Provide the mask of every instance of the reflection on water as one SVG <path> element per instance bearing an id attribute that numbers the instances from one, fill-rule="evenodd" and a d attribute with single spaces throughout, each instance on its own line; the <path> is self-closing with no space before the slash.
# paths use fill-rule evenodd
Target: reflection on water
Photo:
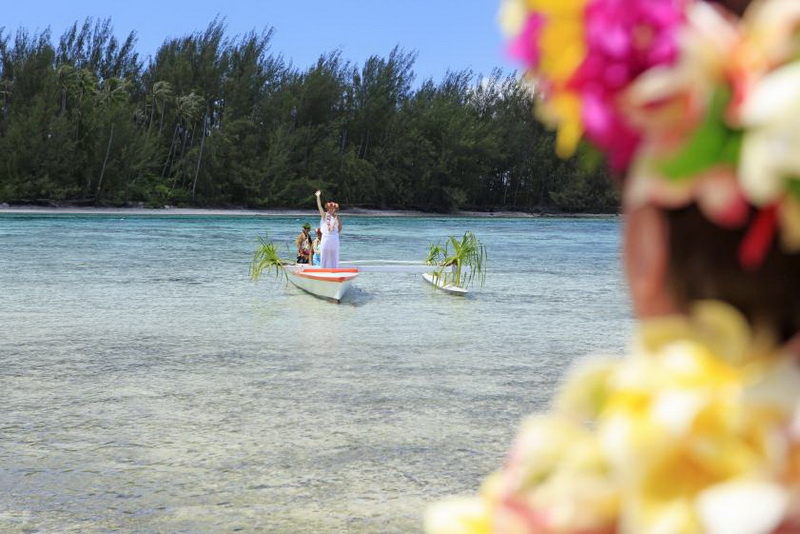
<path id="1" fill-rule="evenodd" d="M 363 273 L 341 306 L 318 300 L 281 281 L 249 282 L 248 267 L 257 236 L 265 232 L 290 244 L 304 220 L 289 218 L 190 218 L 0 215 L 0 408 L 0 532 L 120 533 L 303 532 L 418 532 L 424 505 L 442 495 L 474 491 L 485 474 L 497 467 L 522 416 L 546 405 L 564 370 L 576 355 L 597 351 L 621 352 L 631 326 L 618 268 L 616 220 L 348 219 L 342 239 L 342 259 L 423 259 L 430 243 L 470 229 L 486 243 L 491 263 L 485 286 L 468 299 L 439 294 L 413 273 Z"/>

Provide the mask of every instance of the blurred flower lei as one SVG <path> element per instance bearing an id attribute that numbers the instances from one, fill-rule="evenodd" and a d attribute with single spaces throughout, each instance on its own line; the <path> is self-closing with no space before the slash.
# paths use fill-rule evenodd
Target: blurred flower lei
<path id="1" fill-rule="evenodd" d="M 485 481 L 480 497 L 451 499 L 430 507 L 425 521 L 428 534 L 613 534 L 687 534 L 705 532 L 716 534 L 752 534 L 800 532 L 800 421 L 795 409 L 800 398 L 800 370 L 793 355 L 775 350 L 771 340 L 752 334 L 745 319 L 727 304 L 703 301 L 690 318 L 668 318 L 643 325 L 637 349 L 627 360 L 591 360 L 582 364 L 565 384 L 550 414 L 531 417 L 522 427 L 504 468 Z"/>
<path id="2" fill-rule="evenodd" d="M 800 102 L 800 2 L 793 0 L 768 0 L 754 3 L 742 19 L 700 0 L 504 0 L 500 22 L 511 37 L 510 53 L 527 65 L 526 77 L 534 83 L 541 98 L 537 110 L 542 120 L 557 129 L 557 152 L 564 157 L 571 155 L 583 137 L 606 153 L 613 169 L 627 173 L 624 200 L 629 206 L 651 202 L 670 208 L 697 203 L 711 221 L 728 228 L 749 227 L 739 253 L 744 268 L 758 268 L 780 228 L 781 243 L 790 253 L 800 249 Z"/>
<path id="3" fill-rule="evenodd" d="M 485 482 L 479 497 L 448 500 L 431 507 L 425 521 L 429 534 L 671 534 L 675 533 L 750 534 L 800 532 L 800 376 L 796 348 L 776 348 L 774 341 L 751 330 L 743 316 L 724 303 L 702 302 L 688 318 L 671 318 L 642 324 L 635 352 L 625 359 L 586 361 L 569 376 L 550 413 L 532 417 L 522 427 L 505 466 Z M 557 130 L 557 153 L 569 157 L 583 137 L 605 152 L 616 171 L 627 173 L 623 199 L 630 207 L 650 203 L 673 209 L 695 202 L 710 220 L 724 227 L 747 228 L 739 257 L 745 269 L 759 266 L 778 232 L 785 250 L 800 251 L 800 1 L 768 0 L 754 3 L 741 19 L 701 0 L 505 0 L 501 21 L 512 38 L 511 52 L 528 66 L 527 78 L 537 86 L 539 116 Z"/>

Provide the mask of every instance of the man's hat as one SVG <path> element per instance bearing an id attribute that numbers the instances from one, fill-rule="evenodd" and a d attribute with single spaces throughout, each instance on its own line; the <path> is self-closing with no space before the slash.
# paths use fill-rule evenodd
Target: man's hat
<path id="1" fill-rule="evenodd" d="M 303 228 L 306 229 L 310 229 L 311 227 L 311 226 L 307 221 L 304 225 L 303 223 Z"/>

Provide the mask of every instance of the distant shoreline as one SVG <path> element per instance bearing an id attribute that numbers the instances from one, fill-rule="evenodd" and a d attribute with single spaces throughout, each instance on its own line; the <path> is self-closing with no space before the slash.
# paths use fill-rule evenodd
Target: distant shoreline
<path id="1" fill-rule="evenodd" d="M 262 210 L 240 209 L 213 209 L 191 208 L 109 208 L 87 207 L 51 207 L 8 205 L 0 205 L 0 214 L 82 215 L 115 215 L 182 216 L 195 217 L 199 216 L 256 217 L 295 217 L 299 218 L 315 216 L 314 210 L 270 209 Z M 558 212 L 546 213 L 535 213 L 508 211 L 494 211 L 490 212 L 474 211 L 462 211 L 451 213 L 439 213 L 410 210 L 385 210 L 353 208 L 341 212 L 344 217 L 357 217 L 420 218 L 424 217 L 439 218 L 529 218 L 616 218 L 619 214 L 563 213 Z"/>

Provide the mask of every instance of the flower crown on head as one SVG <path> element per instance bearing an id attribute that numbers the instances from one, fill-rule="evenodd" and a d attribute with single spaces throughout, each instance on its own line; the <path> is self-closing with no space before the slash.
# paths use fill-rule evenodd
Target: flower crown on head
<path id="1" fill-rule="evenodd" d="M 330 201 L 325 204 L 326 209 L 334 208 L 339 209 L 339 207 L 338 203 Z"/>
<path id="2" fill-rule="evenodd" d="M 740 262 L 746 269 L 760 266 L 778 231 L 785 251 L 800 252 L 800 2 L 793 0 L 765 0 L 754 2 L 741 18 L 701 0 L 504 0 L 500 22 L 511 37 L 510 54 L 524 62 L 541 98 L 537 112 L 544 122 L 557 129 L 557 154 L 570 157 L 583 137 L 603 151 L 616 171 L 627 171 L 624 201 L 630 207 L 650 202 L 666 208 L 676 208 L 695 202 L 710 220 L 723 227 L 740 228 L 749 225 L 739 251 Z"/>

